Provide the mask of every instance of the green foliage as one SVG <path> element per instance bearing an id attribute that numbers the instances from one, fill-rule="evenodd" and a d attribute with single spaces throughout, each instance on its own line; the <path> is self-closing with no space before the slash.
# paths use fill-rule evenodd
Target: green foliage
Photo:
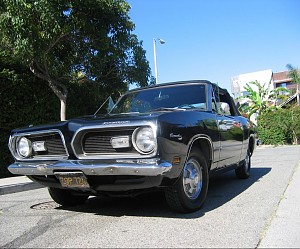
<path id="1" fill-rule="evenodd" d="M 279 145 L 280 144 L 297 144 L 300 137 L 300 107 L 289 109 L 280 109 L 263 113 L 258 117 L 258 135 L 261 140 L 263 144 Z"/>
<path id="2" fill-rule="evenodd" d="M 37 1 L 27 0 L 2 0 L 0 4 L 0 102 L 1 109 L 0 116 L 0 177 L 9 175 L 6 167 L 12 160 L 7 147 L 10 132 L 13 128 L 59 121 L 58 111 L 60 103 L 69 104 L 68 117 L 70 118 L 94 113 L 102 102 L 111 94 L 115 100 L 128 88 L 129 84 L 144 86 L 152 82 L 150 68 L 140 41 L 133 33 L 134 25 L 128 15 L 130 8 L 129 4 L 124 0 L 41 0 Z M 64 118 L 62 112 L 60 118 Z M 55 95 L 60 99 L 56 100 Z"/>
<path id="3" fill-rule="evenodd" d="M 245 107 L 242 104 L 240 110 L 243 113 L 248 113 L 248 117 L 250 118 L 254 113 L 260 114 L 273 109 L 274 109 L 278 108 L 271 103 L 276 101 L 278 97 L 280 92 L 285 91 L 285 92 L 289 91 L 285 88 L 281 87 L 270 90 L 271 84 L 271 79 L 266 87 L 265 84 L 262 85 L 257 81 L 248 82 L 244 88 L 248 93 L 247 97 L 243 97 L 241 98 L 246 98 L 250 100 L 250 104 L 249 105 Z"/>
<path id="4" fill-rule="evenodd" d="M 0 177 L 11 175 L 5 168 L 13 161 L 13 159 L 8 150 L 8 143 L 9 135 L 12 129 L 25 126 L 32 124 L 44 123 L 57 120 L 58 116 L 55 109 L 59 106 L 59 103 L 51 93 L 50 88 L 45 88 L 43 83 L 42 83 L 36 78 L 33 75 L 29 70 L 17 64 L 8 66 L 0 62 L 0 68 L 3 68 L 0 72 L 0 105 L 1 109 L 0 114 L 0 147 L 1 151 L 0 162 Z M 35 91 L 32 91 L 32 87 L 34 84 Z"/>
<path id="5" fill-rule="evenodd" d="M 288 76 L 292 81 L 292 82 L 296 84 L 297 101 L 297 105 L 300 106 L 299 92 L 299 88 L 300 80 L 299 70 L 295 68 L 290 64 L 287 64 L 286 67 L 288 68 L 289 72 L 288 71 Z"/>
<path id="6" fill-rule="evenodd" d="M 290 129 L 292 133 L 293 142 L 294 144 L 298 144 L 299 143 L 300 133 L 300 107 L 293 107 L 290 109 L 291 115 L 291 120 Z"/>
<path id="7" fill-rule="evenodd" d="M 3 68 L 0 72 L 0 104 L 1 108 L 0 115 L 0 178 L 12 175 L 7 171 L 7 166 L 14 161 L 7 147 L 10 133 L 13 129 L 27 126 L 31 124 L 36 125 L 55 122 L 59 121 L 59 116 L 57 110 L 59 107 L 59 102 L 51 92 L 51 89 L 46 87 L 42 81 L 31 73 L 29 69 L 19 64 L 8 64 L 0 61 L 0 68 Z M 104 88 L 94 82 L 85 82 L 77 83 L 73 82 L 69 97 L 69 106 L 71 107 L 69 111 L 69 117 L 74 117 L 86 115 L 94 113 L 100 105 L 107 97 Z M 33 85 L 35 90 L 32 91 Z"/>
<path id="8" fill-rule="evenodd" d="M 3 56 L 9 57 L 29 68 L 36 76 L 44 80 L 60 100 L 65 103 L 71 86 L 67 82 L 75 82 L 79 80 L 78 75 L 83 75 L 89 80 L 97 82 L 110 93 L 121 91 L 130 84 L 145 86 L 150 82 L 150 68 L 143 49 L 142 44 L 132 32 L 135 27 L 128 14 L 131 7 L 125 0 L 42 0 L 37 1 L 27 0 L 3 0 L 0 5 L 0 43 L 1 41 L 0 52 Z M 61 116 L 63 120 L 65 116 L 63 110 Z"/>
<path id="9" fill-rule="evenodd" d="M 261 114 L 258 118 L 258 135 L 263 144 L 270 144 L 275 145 L 288 143 L 286 142 L 291 139 L 287 136 L 288 132 L 288 127 L 286 123 L 289 119 L 290 120 L 287 116 L 288 116 L 288 111 L 286 110 L 278 110 L 274 111 Z"/>
<path id="10" fill-rule="evenodd" d="M 287 64 L 286 66 L 289 71 L 288 76 L 288 77 L 292 79 L 292 82 L 297 84 L 298 86 L 300 83 L 300 78 L 299 71 L 298 69 L 293 67 L 291 64 Z"/>
<path id="11" fill-rule="evenodd" d="M 131 34 L 134 28 L 133 23 L 128 15 L 130 8 L 129 4 L 123 0 L 74 0 L 70 1 L 44 0 L 35 1 L 27 0 L 4 0 L 0 8 L 1 13 L 0 24 L 3 38 L 5 38 L 6 53 L 23 62 L 28 66 L 33 61 L 38 64 L 40 68 L 51 76 L 60 77 L 69 77 L 72 72 L 83 72 L 89 76 L 95 76 L 98 78 L 109 78 L 118 74 L 126 72 L 127 66 L 143 68 L 142 73 L 147 76 L 148 67 L 144 68 L 145 65 L 140 65 L 147 63 L 140 43 L 135 35 Z M 136 60 L 141 60 L 137 65 Z M 126 77 L 126 74 L 119 76 Z"/>

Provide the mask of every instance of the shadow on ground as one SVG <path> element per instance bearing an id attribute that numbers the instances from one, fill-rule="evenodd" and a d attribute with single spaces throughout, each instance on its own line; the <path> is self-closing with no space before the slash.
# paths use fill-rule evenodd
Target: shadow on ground
<path id="1" fill-rule="evenodd" d="M 116 217 L 127 216 L 152 217 L 179 218 L 185 219 L 198 218 L 230 201 L 231 200 L 242 193 L 270 172 L 272 168 L 251 168 L 251 177 L 245 180 L 237 179 L 235 175 L 234 171 L 211 178 L 207 198 L 202 208 L 198 211 L 188 214 L 177 213 L 171 210 L 168 206 L 163 192 L 155 192 L 142 195 L 133 198 L 129 197 L 112 198 L 96 197 L 90 197 L 86 203 L 82 205 L 70 208 L 61 207 L 61 206 L 54 208 L 58 210 L 67 210 L 76 212 L 91 213 L 97 215 L 112 216 Z"/>

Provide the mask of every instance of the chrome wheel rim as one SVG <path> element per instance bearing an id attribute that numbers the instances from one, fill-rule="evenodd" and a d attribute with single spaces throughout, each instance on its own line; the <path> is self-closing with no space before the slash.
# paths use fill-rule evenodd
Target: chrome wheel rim
<path id="1" fill-rule="evenodd" d="M 202 188 L 203 180 L 201 168 L 197 160 L 193 159 L 191 159 L 185 164 L 183 172 L 183 186 L 184 192 L 187 197 L 191 199 L 196 199 L 200 194 Z"/>

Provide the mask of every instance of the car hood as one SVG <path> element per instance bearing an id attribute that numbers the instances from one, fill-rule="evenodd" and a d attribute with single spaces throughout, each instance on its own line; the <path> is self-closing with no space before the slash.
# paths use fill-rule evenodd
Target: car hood
<path id="1" fill-rule="evenodd" d="M 125 113 L 123 114 L 110 114 L 100 115 L 86 116 L 74 119 L 68 121 L 69 123 L 69 127 L 72 131 L 73 130 L 80 128 L 82 126 L 106 125 L 119 125 L 117 124 L 123 125 L 127 123 L 136 122 L 141 121 L 139 120 L 147 121 L 151 121 L 156 120 L 159 115 L 161 115 L 161 113 Z"/>
<path id="2" fill-rule="evenodd" d="M 118 124 L 123 125 L 127 123 L 129 124 L 132 122 L 137 122 L 140 120 L 144 122 L 155 122 L 158 116 L 162 115 L 165 112 L 157 112 L 153 113 L 135 113 L 113 114 L 96 115 L 84 116 L 60 122 L 42 125 L 35 126 L 31 125 L 27 127 L 19 128 L 12 131 L 12 133 L 23 133 L 36 131 L 56 129 L 60 130 L 64 132 L 69 132 L 67 131 L 73 132 L 83 127 L 101 125 L 116 125 Z"/>

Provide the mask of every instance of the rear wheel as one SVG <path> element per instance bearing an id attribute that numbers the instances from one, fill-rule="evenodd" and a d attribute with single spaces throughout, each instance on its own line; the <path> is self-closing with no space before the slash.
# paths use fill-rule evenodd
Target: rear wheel
<path id="1" fill-rule="evenodd" d="M 250 177 L 251 163 L 251 156 L 250 149 L 248 148 L 246 157 L 242 163 L 242 166 L 241 166 L 236 169 L 235 170 L 236 176 L 241 179 L 246 179 Z"/>
<path id="2" fill-rule="evenodd" d="M 206 160 L 202 154 L 200 150 L 193 150 L 190 155 L 184 167 L 181 175 L 174 186 L 169 187 L 165 192 L 167 202 L 169 206 L 173 209 L 177 211 L 186 213 L 195 211 L 200 209 L 206 198 L 208 187 L 209 178 L 208 175 L 208 168 Z"/>
<path id="3" fill-rule="evenodd" d="M 89 196 L 87 195 L 77 195 L 74 191 L 67 189 L 51 188 L 51 186 L 48 190 L 51 197 L 55 202 L 63 206 L 74 206 L 82 204 L 86 201 Z"/>

